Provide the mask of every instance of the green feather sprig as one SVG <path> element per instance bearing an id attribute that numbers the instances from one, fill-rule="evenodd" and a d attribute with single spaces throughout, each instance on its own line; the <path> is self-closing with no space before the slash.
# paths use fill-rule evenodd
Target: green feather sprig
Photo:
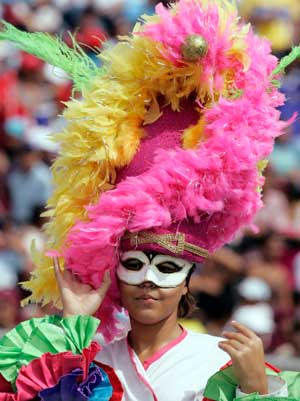
<path id="1" fill-rule="evenodd" d="M 76 41 L 73 36 L 70 35 L 73 43 L 73 48 L 71 48 L 58 37 L 42 32 L 30 33 L 20 30 L 3 20 L 0 20 L 1 27 L 0 32 L 0 40 L 7 40 L 14 43 L 19 48 L 28 53 L 32 54 L 52 65 L 60 68 L 65 71 L 73 82 L 74 91 L 82 91 L 96 75 L 100 74 L 102 70 L 92 61 Z"/>
<path id="2" fill-rule="evenodd" d="M 298 58 L 300 58 L 300 46 L 296 46 L 298 47 L 294 47 L 289 54 L 281 59 L 278 65 L 274 71 L 273 70 L 273 75 L 276 75 L 280 73 L 284 72 L 287 67 Z"/>

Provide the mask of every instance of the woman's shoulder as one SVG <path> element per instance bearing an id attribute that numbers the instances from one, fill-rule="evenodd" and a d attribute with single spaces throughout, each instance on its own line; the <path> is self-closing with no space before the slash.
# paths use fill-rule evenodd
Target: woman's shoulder
<path id="1" fill-rule="evenodd" d="M 184 348 L 183 352 L 187 354 L 191 354 L 191 357 L 199 361 L 206 361 L 207 364 L 212 363 L 215 369 L 219 369 L 228 362 L 230 358 L 227 353 L 226 353 L 218 347 L 218 344 L 223 338 L 211 335 L 202 333 L 198 333 L 188 330 L 187 331 L 187 335 L 184 343 Z"/>
<path id="2" fill-rule="evenodd" d="M 195 332 L 194 331 L 189 329 L 185 329 L 187 333 L 187 340 L 190 342 L 198 343 L 202 344 L 213 345 L 211 346 L 217 345 L 221 340 L 222 342 L 223 338 L 218 336 L 210 335 L 212 334 Z"/>
<path id="3" fill-rule="evenodd" d="M 101 349 L 97 355 L 96 360 L 100 361 L 100 362 L 109 364 L 113 363 L 114 360 L 122 355 L 124 357 L 125 354 L 128 354 L 128 347 L 127 336 L 126 336 L 119 339 L 117 339 L 109 343 L 103 344 L 101 344 Z"/>

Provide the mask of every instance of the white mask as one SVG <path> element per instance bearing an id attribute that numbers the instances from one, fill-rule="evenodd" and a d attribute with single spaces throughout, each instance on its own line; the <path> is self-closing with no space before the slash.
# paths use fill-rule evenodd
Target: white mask
<path id="1" fill-rule="evenodd" d="M 158 254 L 154 255 L 150 253 L 148 255 L 141 251 L 129 251 L 122 254 L 117 270 L 117 276 L 121 281 L 131 285 L 139 285 L 145 282 L 149 281 L 155 284 L 156 286 L 164 288 L 171 288 L 176 287 L 182 283 L 187 277 L 189 272 L 193 265 L 193 264 L 183 259 L 167 255 Z"/>

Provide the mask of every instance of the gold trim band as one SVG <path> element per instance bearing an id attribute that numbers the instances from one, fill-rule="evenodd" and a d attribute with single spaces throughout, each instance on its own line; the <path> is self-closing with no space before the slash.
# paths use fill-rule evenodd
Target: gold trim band
<path id="1" fill-rule="evenodd" d="M 149 232 L 142 232 L 144 231 L 136 233 L 129 233 L 125 234 L 124 239 L 129 239 L 132 246 L 137 246 L 141 244 L 147 244 L 154 243 L 171 252 L 177 255 L 181 254 L 185 251 L 189 252 L 196 255 L 204 258 L 208 258 L 210 254 L 207 250 L 185 241 L 185 233 L 167 234 L 157 234 Z"/>

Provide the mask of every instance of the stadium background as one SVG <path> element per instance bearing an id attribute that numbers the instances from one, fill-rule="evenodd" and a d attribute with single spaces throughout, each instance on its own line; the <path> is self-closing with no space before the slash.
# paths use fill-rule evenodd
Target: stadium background
<path id="1" fill-rule="evenodd" d="M 298 117 L 292 127 L 277 141 L 266 172 L 267 179 L 263 195 L 265 207 L 258 215 L 255 222 L 260 228 L 259 234 L 243 233 L 233 243 L 216 253 L 210 261 L 198 267 L 191 284 L 199 308 L 185 324 L 192 329 L 220 335 L 233 317 L 248 325 L 263 338 L 267 352 L 267 359 L 282 368 L 300 370 L 300 121 Z M 52 308 L 29 305 L 24 308 L 19 307 L 20 299 L 27 296 L 16 283 L 27 279 L 33 267 L 30 256 L 30 243 L 34 237 L 38 247 L 42 247 L 44 242 L 41 226 L 45 223 L 40 214 L 51 191 L 51 175 L 49 167 L 58 149 L 46 136 L 58 132 L 64 125 L 63 119 L 58 117 L 71 93 L 71 84 L 64 73 L 18 50 L 8 43 L 0 41 L 0 336 L 21 320 L 53 312 Z M 101 49 L 104 41 L 114 43 L 118 35 L 127 34 L 132 28 L 137 17 L 144 13 L 153 13 L 157 1 L 145 0 L 46 0 L 2 1 L 0 3 L 0 16 L 22 29 L 29 31 L 43 31 L 62 36 L 68 42 L 69 38 L 66 32 L 70 30 L 85 47 L 87 53 L 98 63 L 93 48 Z M 300 42 L 300 0 L 238 0 L 241 17 L 252 23 L 256 31 L 270 40 L 274 53 L 281 57 L 288 53 L 292 46 Z M 288 70 L 282 81 L 282 91 L 287 95 L 287 103 L 282 109 L 282 118 L 286 119 L 300 109 L 300 62 L 295 62 Z"/>

